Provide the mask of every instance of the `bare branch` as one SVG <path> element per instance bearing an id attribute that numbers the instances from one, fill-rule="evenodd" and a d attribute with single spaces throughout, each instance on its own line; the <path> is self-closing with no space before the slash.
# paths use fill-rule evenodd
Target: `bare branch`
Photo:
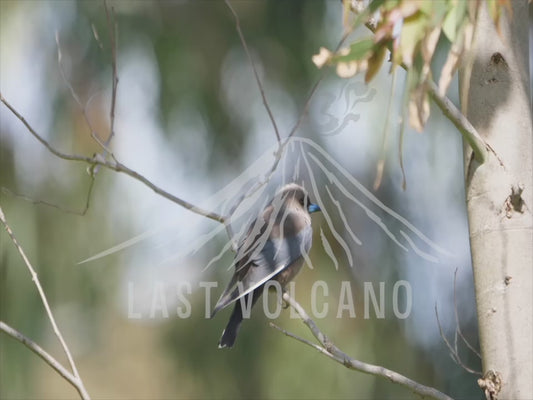
<path id="1" fill-rule="evenodd" d="M 285 148 L 291 138 L 296 132 L 308 110 L 311 100 L 315 93 L 325 74 L 325 71 L 321 75 L 310 91 L 303 109 L 297 121 L 292 129 L 286 139 L 282 141 L 276 122 L 265 95 L 263 86 L 259 77 L 245 38 L 240 25 L 240 18 L 232 6 L 229 0 L 225 0 L 226 5 L 230 10 L 235 20 L 236 29 L 242 44 L 244 50 L 248 58 L 253 70 L 256 82 L 259 88 L 265 108 L 269 116 L 275 132 L 278 143 L 278 148 L 275 154 L 275 159 L 271 167 L 258 182 L 254 185 L 237 201 L 233 207 L 233 211 L 241 204 L 243 200 L 252 196 L 255 192 L 268 183 L 275 172 L 280 162 Z M 342 39 L 338 46 L 339 47 L 347 37 L 347 33 Z M 229 227 L 228 234 L 231 234 L 231 225 L 226 225 Z M 235 243 L 231 246 L 235 249 Z"/>
<path id="2" fill-rule="evenodd" d="M 457 302 L 456 295 L 456 289 L 457 275 L 458 269 L 457 267 L 454 273 L 454 286 L 453 290 L 454 298 L 454 310 L 456 326 L 456 335 L 459 334 L 459 335 L 467 347 L 475 354 L 476 354 L 479 359 L 481 359 L 481 355 L 480 354 L 469 342 L 464 336 L 462 332 L 460 322 L 459 322 Z M 457 347 L 456 345 L 456 349 L 457 351 Z"/>
<path id="3" fill-rule="evenodd" d="M 324 348 L 306 339 L 292 333 L 282 328 L 271 322 L 268 324 L 285 335 L 303 343 L 317 350 L 317 351 L 334 360 L 337 361 L 336 357 L 330 353 Z"/>
<path id="4" fill-rule="evenodd" d="M 116 33 L 116 28 L 114 8 L 112 6 L 110 13 L 106 0 L 104 0 L 104 6 L 105 8 L 110 38 L 112 61 L 112 94 L 110 110 L 110 130 L 109 135 L 106 141 L 106 145 L 109 145 L 115 133 L 114 129 L 115 119 L 116 95 L 119 81 L 117 71 L 117 56 Z"/>
<path id="5" fill-rule="evenodd" d="M 107 162 L 98 163 L 115 171 L 124 173 L 137 180 L 143 183 L 156 193 L 181 206 L 195 213 L 216 221 L 222 223 L 226 222 L 226 217 L 220 215 L 214 212 L 208 211 L 194 205 L 165 191 L 154 184 L 142 175 L 118 162 L 111 164 Z"/>
<path id="6" fill-rule="evenodd" d="M 98 134 L 95 130 L 87 114 L 87 106 L 89 102 L 84 105 L 77 94 L 71 83 L 67 77 L 63 67 L 62 59 L 63 59 L 61 48 L 59 40 L 59 35 L 57 31 L 55 37 L 56 41 L 58 61 L 58 65 L 61 76 L 63 80 L 67 86 L 70 92 L 72 97 L 79 107 L 82 113 L 90 132 L 90 134 L 94 141 L 106 151 L 107 150 L 107 146 L 100 138 Z"/>
<path id="7" fill-rule="evenodd" d="M 0 321 L 0 330 L 23 344 L 41 358 L 61 376 L 75 388 L 83 399 L 90 399 L 85 389 L 81 380 L 73 375 L 52 356 L 43 349 L 36 343 L 2 321 Z"/>
<path id="8" fill-rule="evenodd" d="M 48 303 L 46 296 L 35 271 L 21 246 L 18 242 L 5 217 L 0 205 L 0 219 L 12 241 L 24 262 L 38 291 L 55 334 L 61 344 L 69 362 L 74 377 L 79 380 L 80 392 L 80 396 L 84 399 L 88 399 L 89 396 L 85 389 L 72 356 L 64 339 L 57 325 L 54 317 Z"/>
<path id="9" fill-rule="evenodd" d="M 350 369 L 356 370 L 368 374 L 383 377 L 394 383 L 398 384 L 407 388 L 419 396 L 442 400 L 453 400 L 449 396 L 433 388 L 423 385 L 408 378 L 398 373 L 377 365 L 368 364 L 352 358 L 343 352 L 320 331 L 315 322 L 311 319 L 303 308 L 286 292 L 283 295 L 283 299 L 296 311 L 303 322 L 309 329 L 313 335 L 318 341 L 320 346 L 314 344 L 306 340 L 273 325 L 272 326 L 284 333 L 284 334 L 297 340 L 314 348 L 323 354 Z"/>
<path id="10" fill-rule="evenodd" d="M 439 318 L 437 305 L 435 303 L 435 311 L 438 325 L 441 338 L 442 338 L 450 352 L 451 357 L 455 363 L 462 367 L 463 369 L 472 374 L 482 376 L 481 372 L 474 370 L 466 366 L 462 361 L 459 354 L 457 347 L 457 342 L 455 342 L 455 347 L 450 344 L 450 343 L 444 334 Z"/>
<path id="11" fill-rule="evenodd" d="M 450 352 L 450 355 L 455 362 L 465 370 L 470 373 L 475 375 L 482 376 L 482 374 L 480 371 L 474 370 L 466 366 L 461 359 L 459 352 L 458 345 L 458 337 L 462 337 L 461 338 L 468 348 L 480 358 L 481 358 L 479 352 L 475 350 L 473 346 L 468 342 L 462 333 L 460 326 L 458 315 L 457 301 L 456 296 L 456 283 L 457 273 L 458 269 L 456 269 L 454 275 L 454 310 L 456 326 L 454 336 L 454 345 L 453 347 L 444 334 L 439 318 L 437 305 L 435 303 L 435 311 L 440 334 L 447 347 Z"/>
<path id="12" fill-rule="evenodd" d="M 156 193 L 177 204 L 195 213 L 216 221 L 222 223 L 226 222 L 226 218 L 214 212 L 207 211 L 169 193 L 154 184 L 148 179 L 139 173 L 131 169 L 117 161 L 112 161 L 104 160 L 101 156 L 97 155 L 93 157 L 88 157 L 64 153 L 56 149 L 47 141 L 35 131 L 32 127 L 0 93 L 0 100 L 25 126 L 32 135 L 53 154 L 59 158 L 71 161 L 83 162 L 92 166 L 98 165 L 117 172 L 123 173 L 133 178 L 142 183 L 151 189 Z"/>
<path id="13" fill-rule="evenodd" d="M 91 137 L 103 148 L 102 158 L 106 158 L 108 154 L 116 161 L 116 158 L 109 148 L 110 143 L 115 133 L 114 129 L 115 121 L 116 98 L 119 79 L 117 73 L 116 28 L 114 9 L 109 10 L 106 0 L 104 0 L 104 5 L 110 37 L 111 49 L 112 77 L 112 90 L 110 110 L 110 131 L 107 139 L 103 142 L 94 128 L 87 114 L 87 107 L 90 102 L 90 99 L 84 106 L 81 102 L 72 85 L 66 76 L 62 63 L 62 56 L 58 33 L 56 31 L 56 39 L 58 55 L 58 61 L 59 69 L 63 79 L 70 91 L 72 96 L 80 108 L 90 131 Z M 104 49 L 100 41 L 94 25 L 92 25 L 93 33 L 101 49 Z M 94 171 L 95 175 L 98 171 L 98 166 L 95 166 Z"/>
<path id="14" fill-rule="evenodd" d="M 0 92 L 0 101 L 23 123 L 33 136 L 53 154 L 58 157 L 66 160 L 75 161 L 79 161 L 88 162 L 93 165 L 92 159 L 75 155 L 66 154 L 61 152 L 57 150 L 52 146 L 43 138 L 39 135 L 36 132 L 21 114 L 19 114 L 13 106 L 5 99 Z"/>
<path id="15" fill-rule="evenodd" d="M 238 15 L 231 5 L 229 0 L 225 0 L 226 5 L 230 10 L 235 20 L 236 28 L 245 52 L 251 64 L 257 84 L 260 90 L 264 105 L 273 125 L 278 141 L 278 149 L 275 154 L 275 159 L 270 169 L 264 174 L 263 178 L 250 188 L 234 205 L 235 210 L 243 200 L 252 196 L 255 192 L 268 183 L 275 172 L 281 160 L 285 147 L 297 131 L 308 111 L 311 101 L 326 73 L 325 69 L 316 81 L 308 95 L 306 101 L 298 119 L 286 138 L 282 141 L 278 128 L 265 95 L 262 83 L 261 83 L 243 33 L 240 26 L 240 20 Z M 344 34 L 335 49 L 338 51 L 351 32 L 349 31 Z"/>
<path id="16" fill-rule="evenodd" d="M 258 180 L 235 204 L 232 208 L 235 209 L 240 205 L 243 200 L 252 196 L 255 192 L 268 183 L 274 174 L 280 162 L 285 148 L 298 129 L 307 113 L 312 99 L 324 77 L 327 70 L 323 70 L 317 81 L 316 81 L 308 95 L 306 101 L 298 119 L 286 138 L 282 141 L 278 141 L 278 148 L 276 152 L 274 161 L 270 169 L 264 174 L 262 179 Z M 240 28 L 239 18 L 238 16 L 227 0 L 225 0 L 236 20 L 236 26 L 244 48 L 255 72 L 255 68 L 244 37 Z M 337 51 L 341 47 L 344 42 L 351 32 L 346 32 L 337 45 Z M 265 107 L 267 108 L 267 111 L 273 120 L 272 115 L 265 97 L 263 97 Z M 260 88 L 262 95 L 263 93 L 262 85 L 256 74 L 256 80 Z M 275 121 L 272 122 L 275 126 Z M 276 129 L 276 133 L 278 133 L 277 128 Z"/>
<path id="17" fill-rule="evenodd" d="M 285 146 L 289 139 L 295 134 L 304 118 L 307 114 L 311 101 L 313 97 L 321 83 L 326 73 L 326 70 L 324 70 L 319 77 L 311 89 L 309 93 L 305 104 L 303 108 L 297 121 L 291 130 L 287 138 L 284 143 Z"/>
<path id="18" fill-rule="evenodd" d="M 459 364 L 459 360 L 458 362 L 453 346 L 450 343 L 447 338 L 444 334 L 440 321 L 438 313 L 438 308 L 436 303 L 435 305 L 435 309 L 436 317 L 439 329 L 440 335 L 443 340 L 448 348 L 451 356 L 454 361 Z"/>
<path id="19" fill-rule="evenodd" d="M 383 130 L 383 134 L 380 155 L 376 168 L 376 175 L 373 186 L 375 192 L 380 186 L 382 181 L 383 175 L 386 159 L 386 155 L 388 139 L 390 128 L 390 124 L 391 114 L 393 99 L 395 96 L 396 80 L 397 74 L 396 70 L 391 71 L 392 77 L 391 90 L 387 107 L 387 114 Z M 405 183 L 405 176 L 404 181 Z"/>
<path id="20" fill-rule="evenodd" d="M 225 3 L 233 15 L 235 20 L 236 29 L 243 47 L 251 65 L 255 78 L 257 84 L 260 91 L 263 103 L 271 121 L 277 140 L 278 144 L 281 145 L 281 137 L 276 122 L 269 105 L 265 94 L 263 86 L 260 79 L 252 57 L 241 29 L 240 24 L 240 19 L 235 11 L 232 6 L 229 0 L 225 0 Z"/>
<path id="21" fill-rule="evenodd" d="M 36 205 L 42 205 L 53 208 L 57 209 L 62 212 L 75 215 L 85 216 L 89 208 L 91 196 L 94 185 L 95 179 L 94 175 L 92 175 L 86 197 L 85 205 L 82 210 L 77 210 L 66 208 L 56 204 L 42 200 L 37 200 L 21 194 L 16 193 L 5 187 L 0 187 L 0 190 L 4 193 L 21 199 L 29 202 Z"/>

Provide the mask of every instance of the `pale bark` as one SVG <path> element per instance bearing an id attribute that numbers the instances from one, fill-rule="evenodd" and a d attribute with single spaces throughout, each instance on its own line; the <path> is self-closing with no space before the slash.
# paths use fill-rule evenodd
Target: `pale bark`
<path id="1" fill-rule="evenodd" d="M 461 86 L 468 91 L 467 118 L 498 155 L 490 153 L 485 163 L 480 165 L 474 160 L 470 149 L 465 150 L 466 193 L 483 369 L 484 374 L 491 370 L 500 373 L 502 385 L 498 398 L 509 399 L 533 399 L 532 308 L 533 259 L 532 178 L 532 120 L 529 90 L 529 74 L 528 7 L 527 0 L 512 1 L 513 16 L 503 16 L 499 35 L 483 4 L 479 21 L 473 67 L 469 85 L 465 85 L 465 73 L 461 72 Z"/>

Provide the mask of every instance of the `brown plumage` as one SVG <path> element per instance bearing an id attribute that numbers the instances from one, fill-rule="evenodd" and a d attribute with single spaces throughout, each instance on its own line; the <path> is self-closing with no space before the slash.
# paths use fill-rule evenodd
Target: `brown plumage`
<path id="1" fill-rule="evenodd" d="M 254 222 L 239 245 L 235 260 L 235 271 L 229 284 L 217 303 L 213 311 L 212 317 L 221 309 L 236 301 L 233 312 L 219 342 L 219 347 L 232 347 L 234 343 L 243 318 L 241 301 L 248 303 L 251 295 L 252 307 L 262 293 L 264 284 L 270 280 L 277 280 L 283 288 L 291 280 L 292 280 L 302 267 L 304 260 L 302 255 L 310 250 L 312 239 L 312 233 L 310 213 L 321 210 L 318 206 L 310 203 L 309 197 L 304 188 L 296 184 L 287 184 L 279 191 L 271 202 Z"/>

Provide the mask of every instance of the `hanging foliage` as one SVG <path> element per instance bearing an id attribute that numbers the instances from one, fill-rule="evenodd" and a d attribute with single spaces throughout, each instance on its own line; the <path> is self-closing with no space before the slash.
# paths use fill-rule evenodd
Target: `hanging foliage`
<path id="1" fill-rule="evenodd" d="M 412 127 L 421 132 L 424 127 L 430 113 L 428 90 L 429 80 L 433 79 L 430 66 L 439 41 L 446 41 L 448 50 L 447 58 L 437 79 L 439 92 L 445 94 L 460 63 L 472 45 L 474 38 L 474 28 L 481 0 L 472 1 L 456 0 L 428 1 L 419 0 L 343 0 L 346 36 L 360 25 L 366 24 L 375 34 L 363 39 L 359 39 L 334 52 L 322 47 L 318 54 L 313 57 L 313 61 L 318 68 L 328 65 L 336 67 L 337 74 L 343 78 L 349 78 L 359 73 L 365 72 L 365 82 L 370 82 L 383 65 L 388 53 L 390 53 L 390 67 L 391 73 L 398 65 L 409 71 L 409 95 L 408 100 L 409 120 Z M 511 0 L 485 0 L 496 27 L 499 29 L 500 16 L 505 12 L 512 14 Z"/>

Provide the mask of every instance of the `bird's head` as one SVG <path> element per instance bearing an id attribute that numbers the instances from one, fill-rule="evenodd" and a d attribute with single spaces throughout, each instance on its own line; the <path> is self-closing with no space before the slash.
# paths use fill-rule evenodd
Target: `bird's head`
<path id="1" fill-rule="evenodd" d="M 275 197 L 275 201 L 279 201 L 282 206 L 305 210 L 310 213 L 321 211 L 320 207 L 316 204 L 312 203 L 307 192 L 303 187 L 299 185 L 294 183 L 290 183 L 282 187 L 278 192 Z"/>

